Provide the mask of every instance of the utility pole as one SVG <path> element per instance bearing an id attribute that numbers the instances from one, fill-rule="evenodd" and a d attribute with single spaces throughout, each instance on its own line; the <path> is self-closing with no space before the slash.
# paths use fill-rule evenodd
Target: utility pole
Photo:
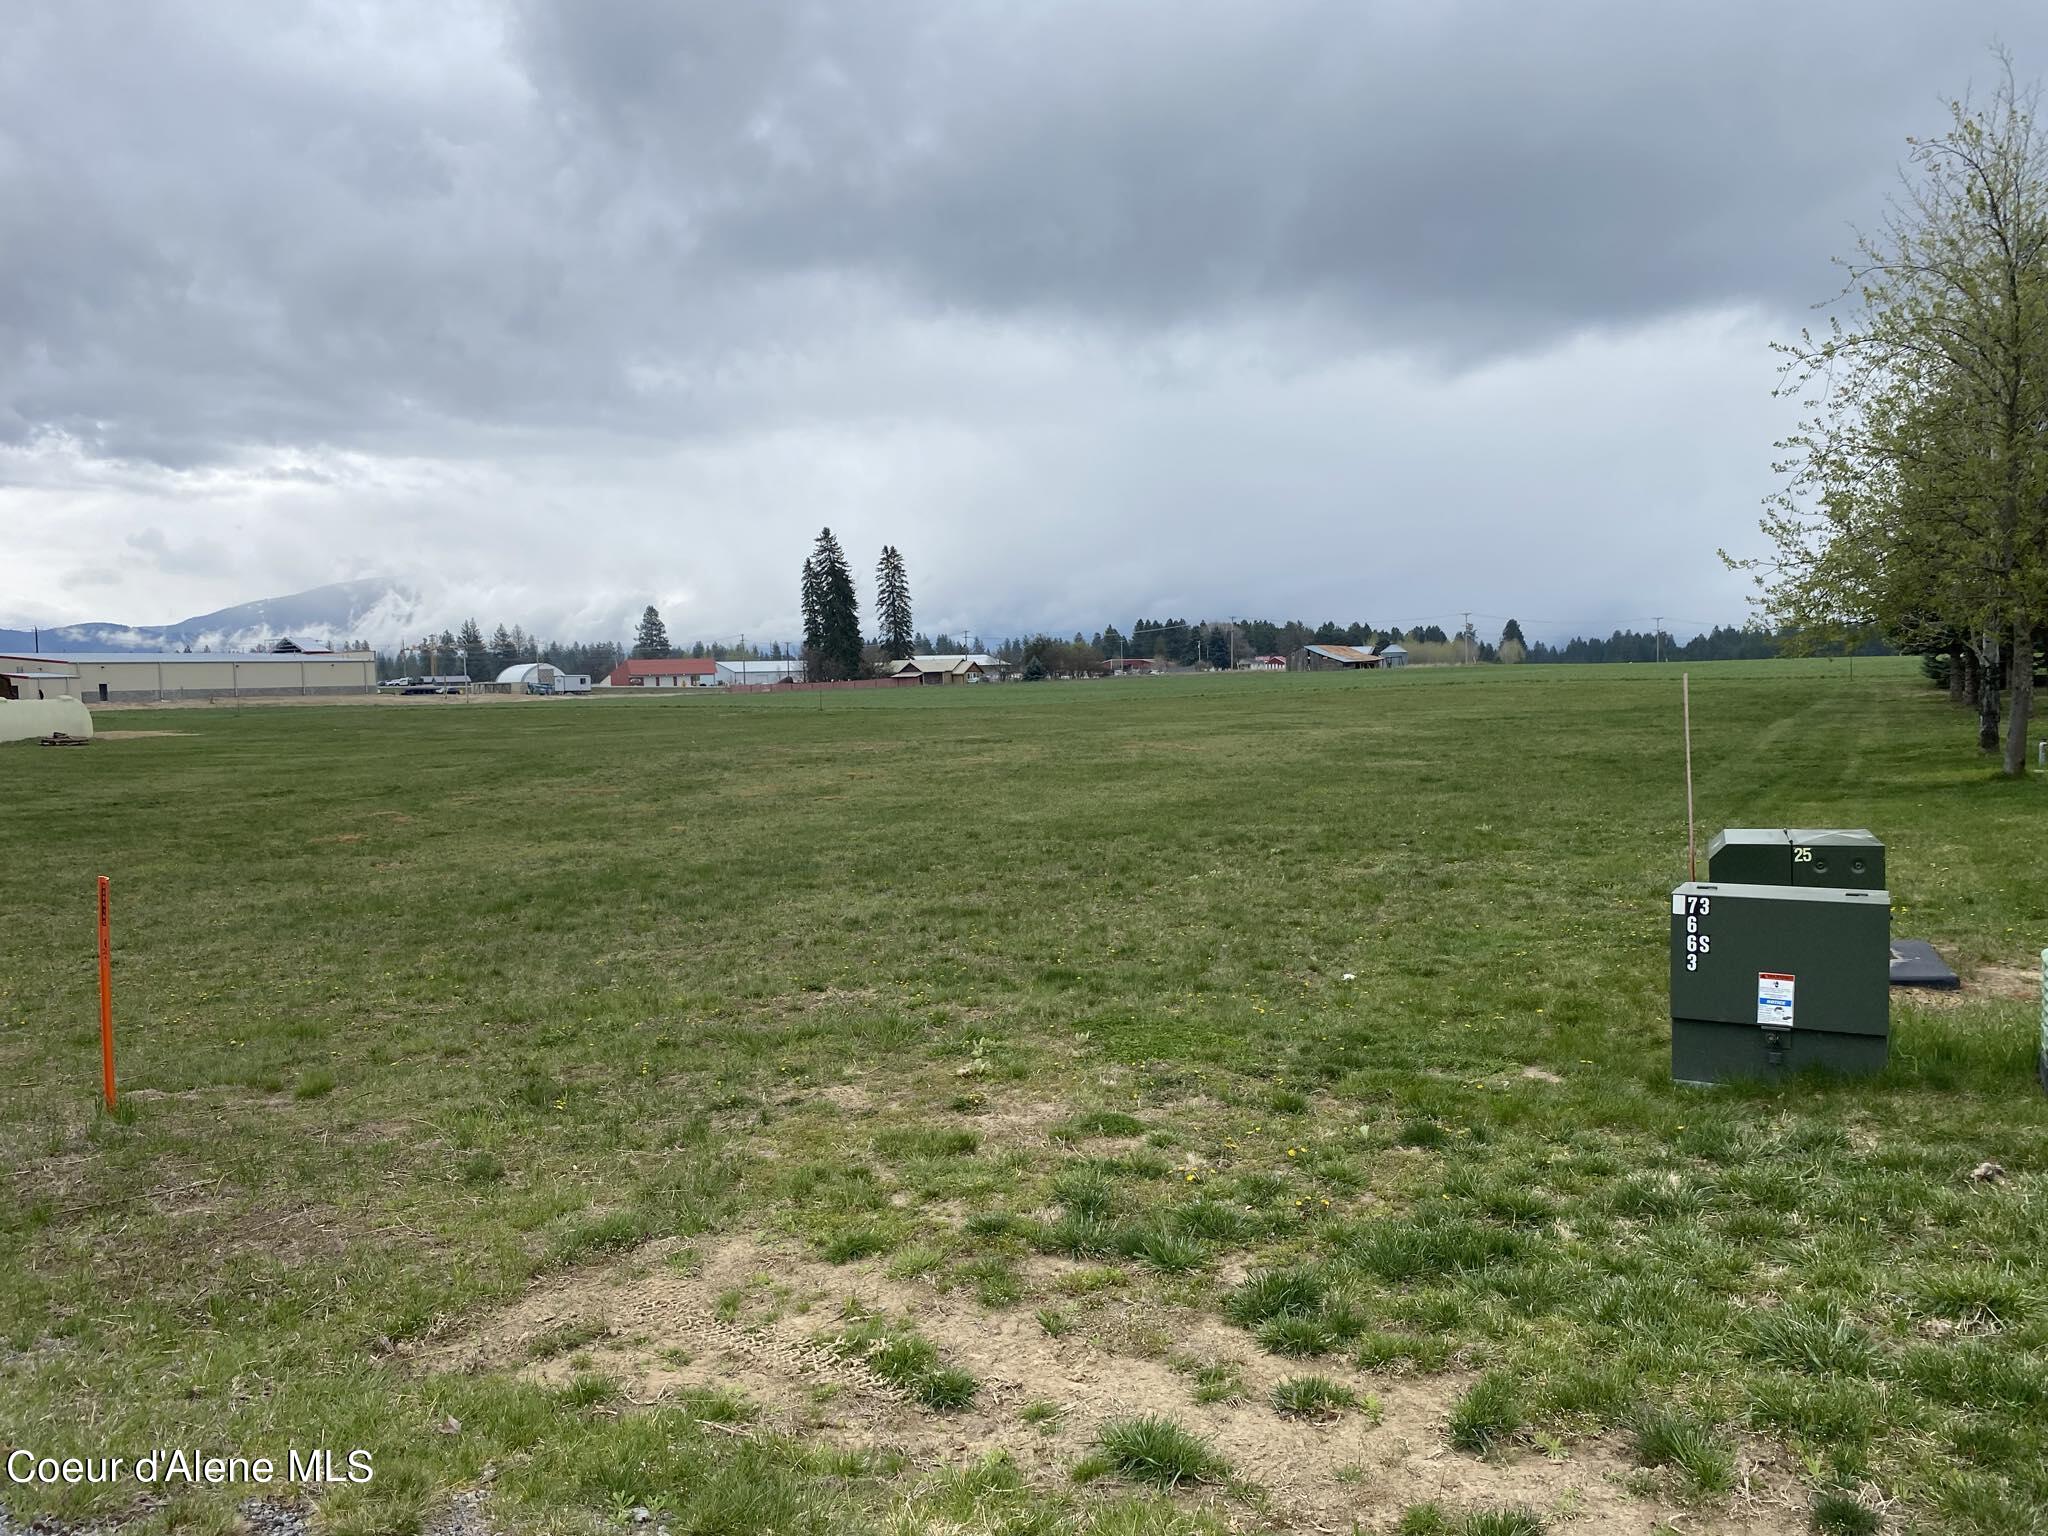
<path id="1" fill-rule="evenodd" d="M 1655 656 L 1657 661 L 1661 663 L 1662 633 L 1662 615 L 1653 617 L 1653 623 L 1655 627 Z"/>

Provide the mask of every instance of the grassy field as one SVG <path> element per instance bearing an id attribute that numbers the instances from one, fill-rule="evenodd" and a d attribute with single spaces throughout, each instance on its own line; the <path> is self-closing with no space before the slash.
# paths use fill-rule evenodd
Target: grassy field
<path id="1" fill-rule="evenodd" d="M 1686 1091 L 1667 1081 L 1666 896 L 1685 866 L 1676 668 L 1532 668 L 800 696 L 107 713 L 103 726 L 173 732 L 0 756 L 0 1453 L 371 1451 L 375 1480 L 324 1491 L 318 1518 L 336 1532 L 410 1532 L 462 1518 L 502 1529 L 798 1532 L 1366 1530 L 1428 1533 L 2048 1530 L 2048 1106 L 2033 1082 L 2035 957 L 2048 937 L 2048 785 L 1998 783 L 1968 749 L 1968 727 L 1901 662 L 1697 665 L 1692 670 L 1702 832 L 1723 825 L 1870 825 L 1888 842 L 1896 933 L 1932 938 L 1974 983 L 1959 1003 L 1896 1002 L 1891 1070 L 1876 1082 Z M 142 1490 L 133 1480 L 71 1489 L 0 1482 L 13 1517 L 130 1515 L 142 1528 L 224 1530 L 254 1488 Z M 98 1115 L 91 879 L 114 878 L 122 1111 Z"/>

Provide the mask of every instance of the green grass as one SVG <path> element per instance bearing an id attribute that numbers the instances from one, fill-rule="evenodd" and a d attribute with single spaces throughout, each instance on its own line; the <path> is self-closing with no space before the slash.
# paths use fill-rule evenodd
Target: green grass
<path id="1" fill-rule="evenodd" d="M 1712 1427 L 1689 1415 L 1664 1408 L 1639 1414 L 1633 1427 L 1636 1457 L 1646 1467 L 1674 1467 L 1693 1493 L 1707 1495 L 1725 1493 L 1734 1486 L 1734 1459 L 1726 1443 Z"/>
<path id="2" fill-rule="evenodd" d="M 1883 1528 L 1882 1518 L 1877 1512 L 1850 1495 L 1838 1492 L 1825 1492 L 1816 1499 L 1813 1508 L 1813 1527 L 1818 1536 L 1876 1536 Z"/>
<path id="3" fill-rule="evenodd" d="M 1461 1443 L 1496 1454 L 1634 1423 L 1642 1404 L 1681 1402 L 1775 1445 L 1809 1500 L 1868 1485 L 1918 1528 L 2002 1534 L 2048 1504 L 2048 1123 L 2032 1078 L 2036 1007 L 2024 997 L 1895 1002 L 1892 1067 L 1874 1082 L 1686 1091 L 1667 1080 L 1666 913 L 1685 847 L 1674 669 L 1641 665 L 754 698 L 177 711 L 178 735 L 0 755 L 0 1244 L 0 1397 L 18 1441 L 55 1456 L 158 1443 L 369 1446 L 380 1475 L 322 1511 L 336 1529 L 404 1529 L 492 1465 L 509 1522 L 557 1529 L 673 1489 L 676 1529 L 872 1530 L 1208 1518 L 1008 1482 L 1005 1472 L 860 1460 L 764 1412 L 743 1441 L 668 1408 L 414 1366 L 408 1351 L 557 1280 L 650 1262 L 642 1245 L 740 1237 L 992 1309 L 1113 1370 L 1113 1350 L 1172 1355 L 1188 1320 L 1210 1316 L 1321 1371 L 1486 1372 L 1453 1421 Z M 1968 727 L 1901 662 L 1692 667 L 1701 825 L 1869 825 L 1887 840 L 1898 933 L 1932 938 L 1959 967 L 2029 967 L 2048 936 L 2048 784 L 1998 782 L 1968 749 Z M 95 968 L 75 962 L 98 873 L 112 876 L 121 1113 L 98 1113 Z M 9 1515 L 81 1520 L 123 1509 L 132 1490 L 6 1488 Z M 176 1518 L 218 1525 L 231 1494 L 192 1492 Z"/>
<path id="4" fill-rule="evenodd" d="M 943 1363 L 935 1346 L 912 1326 L 869 1313 L 852 1307 L 846 1326 L 825 1338 L 827 1348 L 847 1359 L 857 1361 L 881 1380 L 903 1390 L 924 1407 L 941 1413 L 971 1407 L 979 1392 L 979 1383 L 969 1371 Z"/>
<path id="5" fill-rule="evenodd" d="M 1434 1502 L 1408 1506 L 1396 1528 L 1397 1536 L 1544 1536 L 1545 1527 L 1540 1517 L 1532 1511 L 1516 1508 L 1501 1508 L 1469 1511 L 1455 1518 Z"/>
<path id="6" fill-rule="evenodd" d="M 1084 1477 L 1104 1471 L 1136 1481 L 1170 1489 L 1185 1484 L 1217 1481 L 1228 1475 L 1229 1465 L 1197 1436 L 1167 1417 L 1149 1415 L 1110 1421 L 1097 1434 L 1097 1454 L 1076 1471 Z"/>
<path id="7" fill-rule="evenodd" d="M 1526 1411 L 1519 1384 L 1504 1371 L 1488 1372 L 1456 1402 L 1450 1415 L 1449 1436 L 1454 1447 L 1482 1454 L 1500 1448 L 1526 1424 Z"/>
<path id="8" fill-rule="evenodd" d="M 1323 1420 L 1337 1419 L 1345 1412 L 1364 1408 L 1376 1416 L 1378 1406 L 1369 1399 L 1362 1401 L 1353 1389 L 1323 1376 L 1304 1375 L 1287 1378 L 1275 1386 L 1270 1396 L 1274 1410 L 1284 1416 Z"/>

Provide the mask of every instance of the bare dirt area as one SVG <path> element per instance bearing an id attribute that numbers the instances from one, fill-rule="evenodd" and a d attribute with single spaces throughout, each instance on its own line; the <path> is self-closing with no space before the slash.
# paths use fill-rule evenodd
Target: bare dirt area
<path id="1" fill-rule="evenodd" d="M 1726 1536 L 1784 1536 L 1807 1528 L 1792 1476 L 1753 1451 L 1744 1457 L 1741 1491 L 1711 1507 L 1687 1507 L 1641 1493 L 1646 1476 L 1607 1438 L 1480 1459 L 1450 1447 L 1445 1421 L 1469 1376 L 1373 1376 L 1334 1362 L 1291 1362 L 1267 1354 L 1222 1320 L 1162 1304 L 1138 1285 L 1101 1294 L 1075 1331 L 1053 1338 L 1028 1307 L 984 1311 L 968 1293 L 892 1279 L 866 1263 L 835 1266 L 742 1235 L 691 1248 L 669 1240 L 649 1245 L 619 1264 L 558 1279 L 477 1324 L 407 1350 L 407 1364 L 421 1370 L 511 1371 L 554 1384 L 588 1370 L 613 1376 L 633 1404 L 650 1406 L 693 1389 L 738 1392 L 761 1410 L 754 1427 L 815 1434 L 841 1444 L 898 1447 L 918 1465 L 1007 1451 L 1032 1479 L 1064 1484 L 1105 1421 L 1144 1412 L 1168 1415 L 1206 1440 L 1256 1494 L 1209 1487 L 1196 1496 L 1256 1525 L 1311 1532 L 1390 1528 L 1408 1504 L 1434 1499 L 1448 1508 L 1520 1503 L 1585 1536 L 1645 1536 L 1661 1528 Z M 911 1321 L 947 1361 L 973 1372 L 981 1389 L 968 1410 L 937 1414 L 829 1347 L 849 1304 Z M 1278 1382 L 1309 1371 L 1343 1382 L 1367 1405 L 1324 1424 L 1280 1416 L 1269 1403 Z M 1190 1372 L 1198 1363 L 1233 1366 L 1243 1386 L 1231 1402 L 1197 1404 Z M 1115 1339 L 1151 1340 L 1143 1354 L 1115 1350 Z"/>
<path id="2" fill-rule="evenodd" d="M 2043 981 L 2039 964 L 2036 960 L 2025 964 L 2013 965 L 1989 963 L 1961 977 L 1961 986 L 1954 988 L 1901 987 L 1893 992 L 1894 1001 L 1907 1001 L 1935 1009 L 1949 1009 L 1987 1001 L 2039 1001 Z"/>
<path id="3" fill-rule="evenodd" d="M 199 733 L 182 730 L 153 730 L 141 729 L 135 730 L 117 729 L 115 730 L 96 730 L 93 739 L 97 741 L 120 741 L 150 738 L 179 737 L 191 736 Z"/>

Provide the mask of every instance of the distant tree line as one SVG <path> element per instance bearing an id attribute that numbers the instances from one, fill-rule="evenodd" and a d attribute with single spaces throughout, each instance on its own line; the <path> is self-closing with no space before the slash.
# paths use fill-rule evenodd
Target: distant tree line
<path id="1" fill-rule="evenodd" d="M 1540 641 L 1525 647 L 1529 663 L 1604 663 L 1664 660 L 1697 661 L 1772 659 L 1784 654 L 1787 638 L 1756 628 L 1717 626 L 1680 644 L 1668 633 L 1616 630 L 1605 639 L 1577 637 L 1556 647 Z M 1868 637 L 1850 648 L 1853 654 L 1884 654 L 1889 650 L 1880 638 Z"/>
<path id="2" fill-rule="evenodd" d="M 862 638 L 858 595 L 843 547 L 825 527 L 803 563 L 798 591 L 805 629 L 801 646 L 695 641 L 686 651 L 691 658 L 777 660 L 802 656 L 814 681 L 878 676 L 897 660 L 916 654 L 994 654 L 1023 678 L 1106 675 L 1125 659 L 1140 658 L 1169 667 L 1227 669 L 1263 655 L 1289 656 L 1310 643 L 1377 649 L 1401 643 L 1414 663 L 1578 663 L 1769 658 L 1783 653 L 1790 640 L 1754 627 L 1717 626 L 1680 644 L 1670 635 L 1619 629 L 1604 639 L 1577 637 L 1561 645 L 1528 642 L 1517 619 L 1508 618 L 1497 641 L 1482 639 L 1471 624 L 1454 635 L 1436 624 L 1380 627 L 1366 622 L 1231 620 L 1141 617 L 1124 629 L 1112 623 L 1093 633 L 1019 635 L 989 644 L 976 635 L 915 630 L 907 573 L 901 551 L 885 545 L 875 568 L 877 636 Z M 625 659 L 664 659 L 682 655 L 657 608 L 646 606 L 629 647 L 612 641 L 556 643 L 499 624 L 487 640 L 474 618 L 425 645 L 378 653 L 379 677 L 464 673 L 474 680 L 489 680 L 519 661 L 547 661 L 571 672 L 605 676 Z M 1884 640 L 1865 634 L 1854 653 L 1868 654 L 1887 650 Z"/>
<path id="3" fill-rule="evenodd" d="M 524 662 L 548 662 L 564 671 L 597 677 L 610 673 L 625 656 L 624 648 L 614 641 L 568 642 L 549 640 L 528 633 L 522 626 L 498 624 L 487 639 L 476 620 L 468 619 L 455 631 L 444 629 L 438 636 L 375 655 L 379 680 L 421 675 L 464 676 L 473 681 L 492 681 L 506 668 Z"/>

